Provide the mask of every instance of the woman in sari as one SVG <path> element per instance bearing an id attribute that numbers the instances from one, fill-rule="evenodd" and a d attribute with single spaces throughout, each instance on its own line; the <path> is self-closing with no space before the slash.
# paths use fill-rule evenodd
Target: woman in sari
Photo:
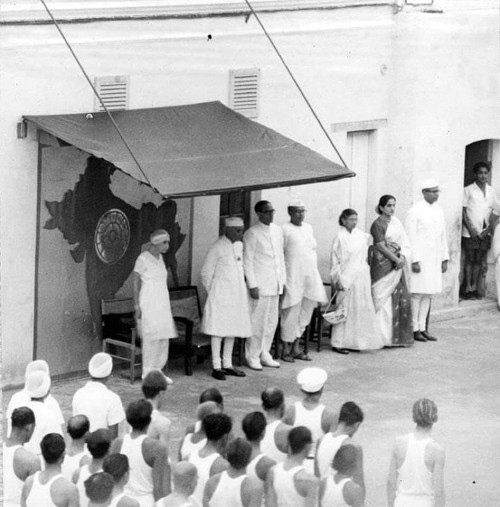
<path id="1" fill-rule="evenodd" d="M 407 281 L 409 277 L 407 259 L 410 254 L 410 246 L 408 238 L 402 224 L 394 215 L 396 203 L 396 199 L 390 195 L 383 195 L 380 199 L 376 211 L 380 216 L 373 223 L 370 230 L 374 243 L 370 260 L 373 302 L 377 313 L 377 323 L 382 334 L 384 346 L 407 346 L 413 344 L 411 301 Z"/>
<path id="2" fill-rule="evenodd" d="M 337 292 L 336 302 L 345 306 L 347 313 L 347 320 L 332 326 L 331 343 L 333 351 L 342 354 L 348 354 L 350 350 L 370 350 L 383 348 L 382 338 L 376 324 L 375 311 L 371 294 L 370 274 L 367 257 L 370 235 L 356 228 L 358 216 L 355 210 L 345 209 L 339 217 L 340 230 L 332 245 L 331 258 L 331 273 L 332 289 Z"/>

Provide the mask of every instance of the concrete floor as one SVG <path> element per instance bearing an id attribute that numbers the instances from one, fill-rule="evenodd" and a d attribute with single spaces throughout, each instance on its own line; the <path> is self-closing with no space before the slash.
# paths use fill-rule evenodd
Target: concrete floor
<path id="1" fill-rule="evenodd" d="M 193 377 L 184 376 L 181 362 L 172 364 L 171 375 L 175 383 L 169 388 L 166 412 L 173 422 L 174 460 L 177 453 L 177 444 L 187 423 L 194 418 L 198 394 L 208 386 L 217 385 L 225 396 L 227 412 L 234 417 L 236 435 L 241 433 L 241 419 L 247 412 L 259 409 L 260 392 L 267 386 L 276 385 L 285 390 L 288 404 L 300 398 L 295 381 L 296 374 L 307 364 L 324 367 L 330 373 L 324 392 L 324 403 L 337 410 L 344 401 L 355 400 L 365 412 L 365 421 L 355 438 L 364 447 L 368 507 L 381 507 L 386 505 L 385 485 L 392 443 L 395 436 L 412 430 L 411 406 L 418 397 L 429 397 L 438 404 L 439 420 L 435 427 L 434 438 L 446 448 L 445 482 L 448 507 L 478 507 L 498 505 L 500 494 L 500 370 L 500 312 L 491 305 L 478 313 L 467 311 L 467 317 L 434 323 L 431 330 L 441 339 L 436 343 L 418 343 L 410 349 L 387 349 L 374 353 L 353 353 L 348 356 L 340 356 L 330 351 L 326 339 L 320 354 L 312 351 L 313 363 L 283 364 L 280 370 L 266 369 L 262 372 L 247 370 L 247 378 L 220 382 L 210 379 L 208 361 L 196 368 Z M 53 382 L 52 393 L 60 402 L 66 416 L 70 415 L 72 394 L 84 383 L 85 378 Z M 125 404 L 141 396 L 139 382 L 133 386 L 116 375 L 111 379 L 110 387 L 118 392 Z M 4 408 L 13 392 L 4 392 Z"/>

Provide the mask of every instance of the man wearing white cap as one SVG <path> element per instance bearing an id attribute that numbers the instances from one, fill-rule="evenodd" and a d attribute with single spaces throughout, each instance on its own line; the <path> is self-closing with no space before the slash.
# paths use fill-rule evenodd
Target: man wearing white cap
<path id="1" fill-rule="evenodd" d="M 226 375 L 244 377 L 245 373 L 233 367 L 232 362 L 233 345 L 235 337 L 248 338 L 252 333 L 248 295 L 246 288 L 243 267 L 243 245 L 241 241 L 243 234 L 243 219 L 236 217 L 230 217 L 225 219 L 225 233 L 209 249 L 201 271 L 201 280 L 208 294 L 204 309 L 201 328 L 204 333 L 211 336 L 212 360 L 212 377 L 218 380 L 226 380 Z M 221 362 L 221 346 L 224 340 L 222 363 Z"/>
<path id="2" fill-rule="evenodd" d="M 92 378 L 83 387 L 76 391 L 72 401 L 73 415 L 86 415 L 90 424 L 90 431 L 94 431 L 100 428 L 108 428 L 111 432 L 112 437 L 116 438 L 118 434 L 118 426 L 125 418 L 125 414 L 120 397 L 107 388 L 106 384 L 112 372 L 112 360 L 111 355 L 101 352 L 94 355 L 89 362 L 88 371 Z"/>
<path id="3" fill-rule="evenodd" d="M 26 383 L 26 389 L 30 400 L 26 406 L 32 410 L 35 415 L 36 424 L 35 429 L 31 438 L 25 445 L 25 449 L 34 454 L 41 455 L 40 443 L 44 436 L 49 433 L 64 434 L 63 427 L 60 423 L 58 414 L 52 412 L 50 407 L 45 402 L 50 390 L 51 384 L 51 380 L 48 374 L 44 371 L 36 371 L 29 374 Z"/>
<path id="4" fill-rule="evenodd" d="M 252 337 L 246 341 L 246 359 L 249 367 L 255 370 L 261 370 L 262 366 L 275 367 L 281 366 L 278 361 L 273 360 L 270 351 L 279 316 L 279 296 L 283 293 L 286 282 L 286 272 L 283 249 L 283 234 L 281 228 L 272 223 L 275 211 L 271 203 L 267 201 L 259 201 L 254 208 L 260 221 L 244 233 L 244 271 L 251 299 Z"/>
<path id="5" fill-rule="evenodd" d="M 283 342 L 283 352 L 282 359 L 287 362 L 292 362 L 296 359 L 310 360 L 307 354 L 299 350 L 299 341 L 306 327 L 309 323 L 314 309 L 319 302 L 327 302 L 327 296 L 317 266 L 316 242 L 311 225 L 304 222 L 306 209 L 303 200 L 293 200 L 288 207 L 290 221 L 282 226 L 283 231 L 287 286 L 281 305 L 281 338 Z"/>
<path id="6" fill-rule="evenodd" d="M 167 270 L 162 256 L 169 250 L 170 236 L 166 230 L 158 229 L 151 234 L 147 249 L 140 254 L 135 263 L 133 275 L 134 301 L 135 315 L 138 331 L 142 341 L 142 379 L 152 370 L 157 369 L 161 370 L 166 367 L 169 351 L 169 339 L 177 337 L 177 331 L 172 315 L 167 280 Z M 172 383 L 171 379 L 167 378 L 168 384 Z"/>
<path id="7" fill-rule="evenodd" d="M 295 402 L 292 406 L 287 409 L 283 422 L 294 427 L 305 426 L 311 431 L 313 444 L 311 447 L 305 463 L 305 470 L 312 474 L 314 473 L 314 460 L 316 444 L 319 439 L 334 426 L 337 419 L 333 412 L 320 403 L 322 392 L 328 376 L 324 369 L 316 367 L 310 367 L 302 370 L 297 376 L 297 382 L 304 396 L 302 401 Z"/>
<path id="8" fill-rule="evenodd" d="M 25 387 L 20 391 L 13 394 L 9 402 L 6 412 L 7 424 L 8 422 L 7 431 L 7 435 L 10 435 L 11 427 L 11 416 L 14 409 L 20 407 L 27 406 L 30 400 L 25 384 Z M 44 402 L 55 417 L 57 417 L 59 424 L 64 425 L 64 418 L 58 402 L 53 396 L 49 393 L 44 400 Z M 45 360 L 33 360 L 26 366 L 25 375 L 25 383 L 30 374 L 31 373 L 37 371 L 44 371 L 50 376 L 49 366 Z"/>
<path id="9" fill-rule="evenodd" d="M 414 340 L 422 342 L 437 340 L 432 336 L 426 331 L 426 323 L 431 301 L 432 295 L 442 291 L 442 274 L 447 271 L 449 257 L 446 236 L 444 215 L 441 208 L 436 203 L 439 197 L 439 184 L 434 178 L 423 182 L 421 186 L 423 200 L 415 204 L 409 211 L 405 226 L 411 245 L 411 267 L 410 286 Z"/>

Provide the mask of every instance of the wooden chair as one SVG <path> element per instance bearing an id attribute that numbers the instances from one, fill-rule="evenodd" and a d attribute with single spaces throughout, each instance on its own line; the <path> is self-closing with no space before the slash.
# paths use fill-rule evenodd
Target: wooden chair
<path id="1" fill-rule="evenodd" d="M 102 344 L 102 350 L 117 359 L 123 362 L 129 363 L 130 375 L 130 383 L 133 384 L 135 379 L 135 368 L 141 365 L 141 351 L 136 331 L 134 316 L 134 302 L 132 298 L 125 299 L 105 299 L 101 300 L 101 319 L 103 343 Z M 125 350 L 123 354 L 118 353 Z"/>
<path id="2" fill-rule="evenodd" d="M 194 357 L 199 358 L 203 348 L 209 347 L 211 342 L 210 336 L 201 333 L 201 309 L 197 286 L 186 286 L 170 289 L 170 299 L 172 311 L 177 327 L 179 338 L 171 340 L 170 346 L 174 355 L 170 357 L 175 357 L 176 349 L 180 349 L 182 355 L 184 359 L 185 375 L 192 375 L 193 363 Z M 183 343 L 176 343 L 181 340 Z"/>
<path id="3" fill-rule="evenodd" d="M 331 330 L 331 324 L 329 324 L 323 319 L 322 315 L 326 308 L 328 303 L 323 304 L 318 304 L 313 313 L 311 321 L 309 325 L 309 337 L 310 341 L 316 341 L 317 348 L 317 352 L 320 352 L 321 348 L 321 341 L 325 330 L 327 330 L 329 334 Z M 322 283 L 327 289 L 327 295 L 330 301 L 331 295 L 331 283 Z"/>

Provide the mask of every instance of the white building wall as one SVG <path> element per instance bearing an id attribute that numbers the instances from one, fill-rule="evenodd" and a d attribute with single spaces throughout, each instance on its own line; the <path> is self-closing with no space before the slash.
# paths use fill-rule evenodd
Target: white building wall
<path id="1" fill-rule="evenodd" d="M 377 198 L 383 193 L 394 193 L 398 199 L 398 214 L 402 219 L 417 196 L 418 181 L 433 174 L 446 183 L 441 199 L 447 215 L 452 256 L 458 256 L 460 202 L 465 144 L 484 138 L 500 138 L 499 126 L 498 31 L 498 10 L 486 2 L 488 8 L 469 11 L 471 3 L 461 10 L 439 14 L 423 14 L 407 9 L 395 15 L 389 6 L 261 14 L 262 19 L 346 159 L 349 127 L 365 120 L 385 120 L 373 135 L 373 161 L 368 174 L 367 208 L 358 210 L 364 215 L 363 228 L 370 223 Z M 259 67 L 262 77 L 259 121 L 335 160 L 333 151 L 253 18 L 240 16 L 191 19 L 152 19 L 61 25 L 90 76 L 130 75 L 130 108 L 154 107 L 215 100 L 228 101 L 229 69 Z M 4 25 L 0 45 L 0 104 L 3 118 L 0 127 L 1 163 L 2 317 L 4 382 L 19 378 L 32 355 L 36 232 L 37 144 L 32 128 L 28 139 L 16 140 L 16 124 L 23 115 L 87 112 L 93 109 L 94 98 L 75 63 L 52 25 Z M 286 205 L 291 195 L 303 197 L 309 207 L 308 221 L 313 224 L 318 239 L 320 268 L 325 281 L 328 275 L 330 246 L 340 211 L 349 205 L 350 180 L 263 191 L 261 197 L 270 199 L 278 210 L 276 223 L 286 222 Z M 194 282 L 208 245 L 215 239 L 218 223 L 216 198 L 207 198 L 215 221 L 201 211 L 202 199 L 195 199 L 192 268 Z M 446 278 L 446 289 L 442 304 L 451 305 L 457 303 L 457 260 Z M 493 182 L 499 191 L 500 180 L 494 170 Z M 345 122 L 345 131 L 334 127 Z M 440 2 L 446 11 L 448 2 Z"/>

